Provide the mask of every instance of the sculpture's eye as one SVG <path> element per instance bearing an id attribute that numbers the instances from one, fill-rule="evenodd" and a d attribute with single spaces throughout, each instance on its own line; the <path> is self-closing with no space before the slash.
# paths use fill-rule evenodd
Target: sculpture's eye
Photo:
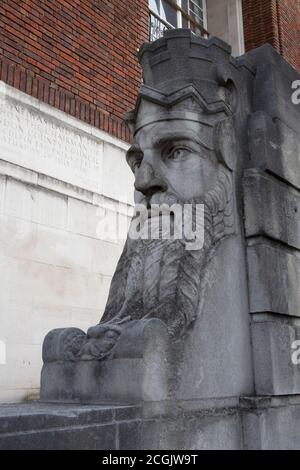
<path id="1" fill-rule="evenodd" d="M 184 147 L 174 147 L 170 149 L 169 149 L 167 153 L 166 154 L 166 159 L 170 161 L 179 162 L 184 161 L 188 156 L 190 152 L 190 151 L 188 148 Z"/>

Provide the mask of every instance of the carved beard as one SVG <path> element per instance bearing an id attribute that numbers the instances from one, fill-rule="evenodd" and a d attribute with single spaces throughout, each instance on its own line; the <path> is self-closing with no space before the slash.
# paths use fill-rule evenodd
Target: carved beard
<path id="1" fill-rule="evenodd" d="M 125 318 L 136 320 L 144 318 L 158 318 L 165 322 L 171 335 L 176 336 L 182 335 L 195 319 L 203 301 L 207 279 L 207 267 L 221 239 L 233 232 L 233 210 L 231 177 L 223 171 L 219 171 L 219 177 L 215 188 L 207 193 L 204 198 L 194 199 L 187 201 L 180 201 L 174 195 L 161 193 L 155 203 L 159 204 L 166 203 L 170 205 L 174 203 L 191 204 L 195 208 L 197 204 L 204 204 L 204 244 L 201 249 L 193 250 L 186 250 L 187 239 L 164 239 L 132 240 L 128 238 L 112 281 L 107 305 L 101 323 L 108 322 L 112 323 L 121 321 Z"/>

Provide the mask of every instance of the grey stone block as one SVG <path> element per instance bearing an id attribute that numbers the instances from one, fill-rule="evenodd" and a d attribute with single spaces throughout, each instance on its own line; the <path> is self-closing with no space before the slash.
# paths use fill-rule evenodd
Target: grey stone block
<path id="1" fill-rule="evenodd" d="M 131 407 L 105 407 L 95 406 L 44 404 L 0 406 L 0 449 L 102 449 L 137 450 L 141 449 L 150 450 L 172 450 L 217 449 L 242 449 L 242 440 L 241 419 L 237 402 L 232 406 L 225 400 L 215 400 L 213 407 L 211 401 L 200 403 L 192 410 L 188 411 L 189 403 L 183 404 L 183 409 L 177 408 L 175 403 L 169 408 L 170 412 L 160 417 L 145 418 L 139 412 L 137 408 Z M 11 418 L 20 415 L 20 421 L 11 422 Z M 10 422 L 9 429 L 2 425 L 6 422 Z M 101 412 L 105 419 L 101 421 Z M 131 414 L 135 410 L 138 415 Z"/>
<path id="2" fill-rule="evenodd" d="M 300 255 L 296 252 L 291 252 L 282 246 L 273 246 L 268 240 L 261 240 L 247 247 L 248 261 L 249 289 L 250 301 L 250 313 L 269 312 L 285 315 L 300 317 Z"/>
<path id="3" fill-rule="evenodd" d="M 133 420 L 137 420 L 141 418 L 142 413 L 142 409 L 141 406 L 121 406 L 123 407 L 119 407 L 115 408 L 114 413 L 114 419 L 118 422 Z"/>
<path id="4" fill-rule="evenodd" d="M 259 397 L 254 397 L 244 401 L 242 405 L 242 409 L 244 436 L 244 450 L 300 450 L 300 396 L 294 398 L 286 397 L 263 399 Z"/>
<path id="5" fill-rule="evenodd" d="M 148 404 L 143 405 L 143 415 L 136 428 L 132 422 L 122 423 L 119 428 L 119 436 L 120 448 L 147 449 L 175 450 L 182 449 L 191 450 L 202 449 L 242 449 L 242 440 L 241 419 L 239 413 L 239 401 L 235 399 L 217 399 L 209 399 L 180 401 L 171 401 L 165 405 L 164 410 L 149 410 Z"/>
<path id="6" fill-rule="evenodd" d="M 245 225 L 246 237 L 260 236 L 266 236 L 291 246 L 300 250 L 300 192 L 281 182 L 275 178 L 259 170 L 248 170 L 245 174 L 243 183 L 244 189 Z"/>
<path id="7" fill-rule="evenodd" d="M 120 450 L 134 450 L 143 449 L 142 441 L 143 443 L 142 434 L 142 421 L 131 421 L 118 424 L 118 445 Z"/>
<path id="8" fill-rule="evenodd" d="M 115 409 L 105 406 L 91 406 L 60 404 L 54 407 L 50 404 L 40 403 L 36 402 L 32 404 L 0 405 L 0 434 L 8 434 L 16 432 L 30 432 L 43 427 L 50 428 L 59 428 L 76 426 L 80 422 L 81 426 L 110 423 L 114 420 L 115 414 L 118 410 L 121 414 L 127 409 L 121 408 Z M 129 413 L 131 408 L 127 408 Z"/>
<path id="9" fill-rule="evenodd" d="M 116 425 L 96 425 L 80 426 L 69 429 L 40 430 L 36 432 L 20 433 L 7 434 L 0 436 L 0 449 L 7 450 L 104 450 L 109 449 L 114 450 L 116 447 Z"/>
<path id="10" fill-rule="evenodd" d="M 116 418 L 116 411 L 121 409 L 112 406 L 108 413 L 115 418 L 111 421 L 100 422 L 99 413 L 108 409 L 102 407 L 75 405 L 70 406 L 48 405 L 43 404 L 0 406 L 0 449 L 35 450 L 40 449 L 51 450 L 55 449 L 68 450 L 84 449 L 105 450 L 197 450 L 280 449 L 300 449 L 300 395 L 292 397 L 253 397 L 243 398 L 233 406 L 224 407 L 227 401 L 217 400 L 213 406 L 207 407 L 208 403 L 198 406 L 191 412 L 180 412 L 159 418 L 147 419 L 141 417 L 119 422 Z M 13 425 L 8 432 L 4 432 L 3 422 L 19 414 L 21 418 L 14 429 Z M 53 425 L 57 415 L 61 415 L 60 425 Z M 37 415 L 44 415 L 43 422 Z M 19 426 L 22 421 L 22 432 Z"/>
<path id="11" fill-rule="evenodd" d="M 96 360 L 81 360 L 63 359 L 64 352 L 63 348 L 68 338 L 68 329 L 51 331 L 45 340 L 43 353 L 44 363 L 41 378 L 41 397 L 43 401 L 59 402 L 126 404 L 140 403 L 144 401 L 160 401 L 169 396 L 168 343 L 168 335 L 164 325 L 159 319 L 151 319 L 138 322 L 132 322 L 129 327 L 123 331 L 111 358 L 104 361 Z M 70 337 L 74 338 L 74 329 L 70 329 Z M 77 335 L 84 332 L 75 331 Z"/>
<path id="12" fill-rule="evenodd" d="M 284 121 L 274 118 L 262 111 L 252 113 L 249 119 L 249 142 L 250 160 L 247 166 L 260 168 L 273 174 L 299 189 L 300 189 L 300 159 L 299 161 L 300 145 L 298 132 L 286 125 Z"/>
<path id="13" fill-rule="evenodd" d="M 292 103 L 292 82 L 299 79 L 299 73 L 288 64 L 275 50 L 271 45 L 267 44 L 247 53 L 247 58 L 256 68 L 256 72 L 253 97 L 253 105 L 255 111 L 263 111 L 271 116 L 271 118 L 278 118 L 288 126 L 298 132 L 300 131 L 300 108 Z"/>
<path id="14" fill-rule="evenodd" d="M 117 431 L 115 423 L 115 408 L 95 405 L 90 406 L 76 405 L 53 405 L 38 402 L 30 404 L 0 405 L 0 449 L 29 449 L 43 449 L 47 450 L 58 449 L 114 449 L 116 445 L 116 436 Z"/>
<path id="15" fill-rule="evenodd" d="M 142 422 L 141 434 L 142 436 L 142 448 L 150 449 L 177 450 L 238 450 L 242 449 L 242 425 L 237 409 L 235 413 L 225 412 L 222 414 L 212 414 L 209 416 L 201 416 L 193 418 L 191 416 L 147 422 Z"/>
<path id="16" fill-rule="evenodd" d="M 275 321 L 266 314 L 263 319 L 259 319 L 251 323 L 254 367 L 255 387 L 257 395 L 285 395 L 300 394 L 300 365 L 295 365 L 292 361 L 292 355 L 294 351 L 292 347 L 293 342 L 300 337 L 300 325 L 295 326 L 291 322 Z"/>

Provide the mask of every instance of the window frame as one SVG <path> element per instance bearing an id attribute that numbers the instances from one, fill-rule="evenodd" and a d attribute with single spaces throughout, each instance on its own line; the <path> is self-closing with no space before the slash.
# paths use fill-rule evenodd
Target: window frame
<path id="1" fill-rule="evenodd" d="M 193 18 L 190 14 L 190 1 L 193 0 L 188 0 L 188 6 L 189 10 L 187 13 L 182 7 L 182 0 L 163 0 L 168 4 L 177 11 L 177 27 L 182 29 L 182 21 L 183 17 L 187 20 L 189 25 L 188 28 L 191 29 L 191 25 L 201 31 L 201 36 L 205 37 L 209 37 L 209 34 L 207 30 L 207 11 L 206 0 L 202 0 L 202 4 L 203 6 L 202 10 L 203 16 L 203 24 L 200 23 Z M 160 22 L 166 29 L 174 29 L 175 27 L 156 12 L 150 9 L 150 4 L 149 3 L 150 25 L 151 23 L 151 14 L 155 20 Z M 151 37 L 151 25 L 149 31 L 149 38 L 151 42 L 156 39 Z M 162 4 L 162 0 L 159 0 L 159 10 L 161 10 Z"/>

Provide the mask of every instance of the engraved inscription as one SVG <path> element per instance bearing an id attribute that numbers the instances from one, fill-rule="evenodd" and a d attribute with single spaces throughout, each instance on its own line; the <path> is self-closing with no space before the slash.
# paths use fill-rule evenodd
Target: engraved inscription
<path id="1" fill-rule="evenodd" d="M 1 136 L 0 147 L 0 158 L 58 179 L 95 192 L 100 192 L 102 187 L 102 172 L 103 142 L 87 135 L 60 122 L 46 116 L 39 112 L 8 100 L 1 100 L 0 105 L 0 132 Z"/>

